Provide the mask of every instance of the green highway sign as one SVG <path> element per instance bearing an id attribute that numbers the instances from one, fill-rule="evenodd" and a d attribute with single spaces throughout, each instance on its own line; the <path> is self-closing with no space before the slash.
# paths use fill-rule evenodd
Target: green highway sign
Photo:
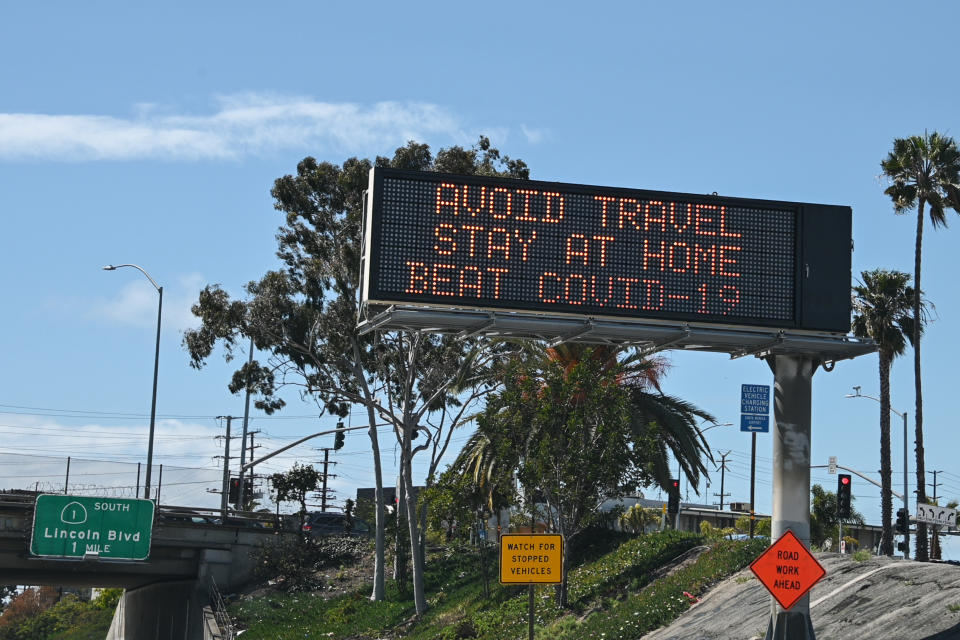
<path id="1" fill-rule="evenodd" d="M 80 558 L 95 554 L 102 559 L 129 560 L 145 560 L 149 557 L 155 504 L 148 499 L 128 499 L 45 494 L 37 497 L 30 549 L 31 555 L 64 558 Z"/>

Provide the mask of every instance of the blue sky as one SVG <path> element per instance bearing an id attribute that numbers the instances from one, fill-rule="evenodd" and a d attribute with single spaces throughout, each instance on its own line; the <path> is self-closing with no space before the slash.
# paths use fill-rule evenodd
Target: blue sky
<path id="1" fill-rule="evenodd" d="M 881 266 L 912 271 L 915 218 L 894 216 L 878 167 L 894 138 L 934 130 L 958 136 L 953 43 L 938 30 L 905 26 L 953 24 L 959 9 L 942 3 L 850 5 L 813 2 L 787 7 L 761 3 L 488 3 L 472 6 L 443 3 L 345 5 L 329 3 L 169 3 L 152 7 L 106 2 L 5 4 L 0 12 L 0 216 L 0 261 L 5 312 L 0 317 L 0 451 L 34 454 L 36 464 L 4 465 L 0 483 L 27 467 L 55 482 L 62 456 L 135 462 L 144 458 L 157 294 L 136 270 L 100 271 L 104 263 L 140 263 L 165 289 L 158 411 L 157 461 L 191 467 L 214 466 L 218 415 L 242 413 L 243 401 L 225 390 L 229 368 L 216 359 L 200 373 L 189 368 L 179 340 L 191 322 L 189 307 L 204 283 L 220 283 L 232 293 L 276 264 L 274 233 L 282 218 L 272 207 L 269 187 L 307 155 L 330 161 L 389 154 L 411 137 L 432 146 L 469 145 L 484 133 L 506 154 L 527 160 L 536 179 L 849 205 L 854 208 L 854 273 Z M 939 494 L 960 499 L 960 471 L 955 464 L 953 335 L 960 312 L 952 282 L 957 265 L 955 229 L 929 231 L 924 251 L 924 287 L 939 316 L 924 340 L 926 468 L 941 470 Z M 813 463 L 835 454 L 842 464 L 869 473 L 879 468 L 878 404 L 844 398 L 854 384 L 877 396 L 877 358 L 870 355 L 814 376 Z M 763 361 L 706 354 L 675 355 L 665 390 L 692 400 L 724 421 L 738 422 L 740 384 L 770 384 L 773 378 Z M 279 418 L 253 418 L 266 448 L 333 423 L 294 397 Z M 732 450 L 726 483 L 733 501 L 748 501 L 749 436 L 723 426 L 707 434 L 715 451 Z M 342 498 L 371 483 L 367 440 L 350 436 L 333 483 Z M 893 366 L 893 407 L 914 413 L 910 356 Z M 771 447 L 769 436 L 759 436 L 758 509 L 770 508 Z M 191 491 L 216 485 L 216 472 L 184 472 L 176 498 L 199 500 Z M 879 521 L 879 491 L 855 480 L 856 506 L 873 522 Z M 894 486 L 902 483 L 902 441 L 894 419 Z M 317 457 L 305 446 L 269 469 Z M 836 478 L 815 470 L 813 479 L 833 490 Z M 385 446 L 384 461 L 390 469 L 394 451 Z"/>

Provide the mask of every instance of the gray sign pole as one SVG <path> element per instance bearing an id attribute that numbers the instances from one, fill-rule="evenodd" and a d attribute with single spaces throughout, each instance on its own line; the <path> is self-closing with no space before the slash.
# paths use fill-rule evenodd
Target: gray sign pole
<path id="1" fill-rule="evenodd" d="M 810 521 L 809 516 L 810 496 L 811 416 L 812 377 L 819 364 L 819 359 L 804 356 L 776 355 L 767 359 L 774 373 L 775 387 L 774 394 L 773 465 L 773 482 L 771 538 L 777 541 L 789 528 L 805 545 L 810 546 Z M 783 610 L 771 596 L 771 613 L 765 640 L 815 640 L 809 609 L 809 594 L 805 594 L 789 611 Z"/>

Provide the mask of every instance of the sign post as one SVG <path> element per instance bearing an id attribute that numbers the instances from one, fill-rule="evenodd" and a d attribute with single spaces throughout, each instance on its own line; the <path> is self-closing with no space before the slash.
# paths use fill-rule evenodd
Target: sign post
<path id="1" fill-rule="evenodd" d="M 563 537 L 558 534 L 502 534 L 500 538 L 500 584 L 529 584 L 529 639 L 534 640 L 534 584 L 561 584 L 563 574 Z"/>
<path id="2" fill-rule="evenodd" d="M 810 544 L 810 476 L 812 376 L 820 364 L 820 359 L 793 355 L 775 355 L 766 359 L 774 372 L 776 399 L 774 407 L 775 428 L 772 433 L 773 455 L 773 480 L 771 537 L 776 540 L 788 532 L 805 546 Z M 775 599 L 771 604 L 771 614 L 765 640 L 813 640 L 815 636 L 809 610 L 809 597 L 804 593 L 788 609 Z"/>
<path id="3" fill-rule="evenodd" d="M 45 494 L 37 497 L 30 548 L 31 555 L 55 558 L 89 558 L 119 560 L 145 560 L 149 557 L 154 513 L 154 501 L 145 499 L 126 499 Z"/>
<path id="4" fill-rule="evenodd" d="M 751 466 L 750 489 L 750 519 L 749 536 L 753 539 L 755 531 L 755 483 L 756 461 L 756 435 L 758 431 L 765 433 L 769 431 L 769 394 L 770 389 L 768 385 L 755 385 L 743 384 L 741 394 L 741 431 L 751 432 Z"/>

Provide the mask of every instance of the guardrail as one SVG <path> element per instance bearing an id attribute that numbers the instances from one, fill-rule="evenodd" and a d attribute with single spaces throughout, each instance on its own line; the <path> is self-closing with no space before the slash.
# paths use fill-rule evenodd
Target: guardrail
<path id="1" fill-rule="evenodd" d="M 224 522 L 220 508 L 193 507 L 177 505 L 158 505 L 155 515 L 155 524 L 160 527 L 171 524 L 179 526 L 220 526 L 279 531 L 296 531 L 298 527 L 290 525 L 290 516 L 259 512 L 230 512 Z M 0 490 L 0 511 L 14 511 L 26 518 L 31 514 L 37 498 L 42 492 L 19 490 Z"/>

